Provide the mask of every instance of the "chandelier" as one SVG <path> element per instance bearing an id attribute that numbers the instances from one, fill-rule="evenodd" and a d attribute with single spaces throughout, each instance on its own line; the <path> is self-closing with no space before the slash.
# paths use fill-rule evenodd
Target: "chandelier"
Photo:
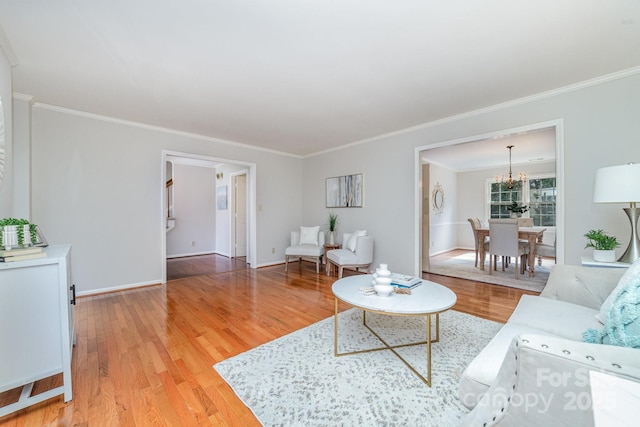
<path id="1" fill-rule="evenodd" d="M 509 167 L 508 178 L 505 179 L 505 175 L 503 174 L 495 176 L 496 183 L 500 182 L 506 185 L 509 190 L 512 190 L 516 183 L 519 182 L 523 184 L 526 182 L 526 174 L 521 172 L 518 176 L 518 180 L 514 180 L 512 176 L 512 167 L 511 152 L 514 145 L 510 145 L 506 147 L 509 151 Z"/>

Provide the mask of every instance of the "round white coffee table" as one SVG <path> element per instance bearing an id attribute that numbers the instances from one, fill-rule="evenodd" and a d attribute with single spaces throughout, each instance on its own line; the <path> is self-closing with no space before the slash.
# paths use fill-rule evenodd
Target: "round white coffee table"
<path id="1" fill-rule="evenodd" d="M 454 292 L 447 288 L 431 281 L 423 280 L 422 284 L 412 289 L 410 295 L 392 293 L 392 296 L 364 295 L 359 288 L 372 287 L 373 275 L 356 275 L 337 280 L 332 286 L 332 291 L 335 297 L 334 348 L 335 357 L 375 351 L 390 350 L 402 361 L 423 381 L 431 387 L 431 344 L 439 341 L 439 313 L 446 311 L 456 303 L 457 298 Z M 366 312 L 369 312 L 397 316 L 426 316 L 426 340 L 419 342 L 395 346 L 391 346 L 366 324 Z M 352 306 L 363 310 L 363 325 L 373 333 L 382 343 L 385 347 L 342 353 L 338 353 L 338 306 L 340 301 Z M 427 378 L 422 375 L 394 350 L 394 348 L 426 344 L 427 368 Z M 436 323 L 436 336 L 432 339 L 431 332 L 431 315 L 435 315 Z"/>

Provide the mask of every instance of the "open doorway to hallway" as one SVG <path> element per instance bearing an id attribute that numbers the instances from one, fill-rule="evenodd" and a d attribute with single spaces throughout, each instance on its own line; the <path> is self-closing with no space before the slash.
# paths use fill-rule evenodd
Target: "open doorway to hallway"
<path id="1" fill-rule="evenodd" d="M 250 268 L 255 262 L 256 227 L 255 198 L 255 164 L 183 153 L 163 151 L 163 215 L 167 218 L 162 237 L 163 269 L 163 281 L 184 277 Z"/>

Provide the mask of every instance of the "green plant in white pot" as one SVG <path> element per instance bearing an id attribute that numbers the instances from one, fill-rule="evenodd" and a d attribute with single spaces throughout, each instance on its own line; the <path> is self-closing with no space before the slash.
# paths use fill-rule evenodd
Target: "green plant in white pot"
<path id="1" fill-rule="evenodd" d="M 329 230 L 329 244 L 333 245 L 335 244 L 335 240 L 334 233 L 336 229 L 337 225 L 337 221 L 338 215 L 330 211 L 329 216 L 329 222 L 328 226 Z"/>
<path id="2" fill-rule="evenodd" d="M 0 219 L 0 247 L 4 247 L 8 249 L 25 246 L 35 243 L 37 240 L 37 226 L 25 219 L 11 218 Z"/>
<path id="3" fill-rule="evenodd" d="M 592 229 L 584 235 L 587 239 L 587 243 L 585 247 L 586 248 L 590 247 L 594 249 L 593 256 L 594 261 L 601 262 L 615 262 L 616 258 L 615 252 L 615 248 L 620 245 L 615 236 L 607 235 L 602 229 L 594 230 Z"/>

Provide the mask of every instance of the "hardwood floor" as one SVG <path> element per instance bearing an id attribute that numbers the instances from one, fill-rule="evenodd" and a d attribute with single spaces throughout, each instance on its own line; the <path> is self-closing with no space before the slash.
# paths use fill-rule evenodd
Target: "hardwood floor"
<path id="1" fill-rule="evenodd" d="M 217 259 L 221 272 L 173 280 L 167 284 L 80 298 L 76 307 L 77 344 L 73 353 L 73 400 L 66 404 L 58 397 L 0 418 L 0 427 L 35 426 L 143 426 L 152 425 L 185 426 L 194 425 L 251 426 L 260 424 L 212 367 L 216 363 L 333 315 L 332 284 L 337 278 L 315 273 L 313 263 L 290 264 L 288 274 L 281 265 L 253 270 L 245 268 L 234 270 Z M 427 274 L 425 278 L 450 287 L 459 297 L 454 309 L 501 322 L 506 321 L 522 294 L 531 292 Z M 0 405 L 15 401 L 20 394 L 16 391 L 0 393 Z M 46 389 L 60 379 L 39 382 L 38 387 Z"/>
<path id="2" fill-rule="evenodd" d="M 182 278 L 208 274 L 219 273 L 239 270 L 248 268 L 246 261 L 246 257 L 230 258 L 223 256 L 213 254 L 211 255 L 202 255 L 174 258 L 167 259 L 166 263 L 167 267 L 167 280 L 173 280 Z"/>

